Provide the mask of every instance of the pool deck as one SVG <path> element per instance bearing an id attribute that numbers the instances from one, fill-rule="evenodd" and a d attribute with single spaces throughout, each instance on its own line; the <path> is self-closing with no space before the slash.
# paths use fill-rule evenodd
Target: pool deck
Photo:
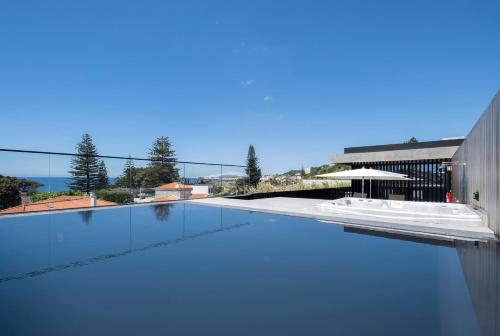
<path id="1" fill-rule="evenodd" d="M 327 209 L 322 209 L 316 205 L 326 202 L 326 200 L 316 199 L 290 198 L 281 197 L 247 200 L 215 197 L 217 198 L 209 198 L 192 200 L 186 201 L 192 203 L 262 212 L 312 218 L 347 227 L 353 227 L 371 230 L 430 238 L 452 240 L 456 239 L 467 240 L 496 240 L 494 232 L 485 226 L 469 226 L 454 224 L 440 224 L 418 221 L 402 220 L 398 219 L 393 221 L 389 220 L 379 221 L 371 219 L 368 216 L 339 214 L 333 213 Z"/>

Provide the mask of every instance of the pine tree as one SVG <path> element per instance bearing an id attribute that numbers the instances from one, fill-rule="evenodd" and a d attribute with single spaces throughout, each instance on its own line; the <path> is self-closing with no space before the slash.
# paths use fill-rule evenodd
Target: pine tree
<path id="1" fill-rule="evenodd" d="M 96 188 L 98 181 L 99 161 L 97 157 L 98 154 L 96 149 L 89 134 L 84 134 L 81 141 L 76 148 L 78 156 L 75 156 L 71 161 L 71 167 L 70 174 L 72 175 L 70 184 L 69 186 L 71 190 L 83 191 L 88 193 Z"/>
<path id="2" fill-rule="evenodd" d="M 130 155 L 126 161 L 123 169 L 121 175 L 117 177 L 114 183 L 115 187 L 122 187 L 127 188 L 131 186 L 132 173 L 135 167 Z"/>
<path id="3" fill-rule="evenodd" d="M 248 150 L 247 159 L 247 164 L 246 173 L 248 177 L 249 184 L 256 186 L 258 183 L 262 175 L 258 163 L 258 159 L 256 155 L 255 150 L 253 145 L 250 145 Z"/>
<path id="4" fill-rule="evenodd" d="M 171 144 L 168 137 L 158 137 L 149 152 L 149 159 L 151 160 L 146 169 L 144 179 L 144 183 L 146 187 L 154 187 L 175 181 L 179 179 L 179 173 L 176 164 L 175 151 L 171 148 Z"/>
<path id="5" fill-rule="evenodd" d="M 105 163 L 102 159 L 99 163 L 97 177 L 97 182 L 96 189 L 104 189 L 108 187 L 109 187 L 109 180 Z"/>
<path id="6" fill-rule="evenodd" d="M 145 168 L 136 168 L 133 160 L 129 154 L 129 156 L 124 167 L 121 175 L 117 178 L 115 182 L 115 186 L 119 187 L 128 188 L 139 188 L 141 185 L 142 174 Z"/>

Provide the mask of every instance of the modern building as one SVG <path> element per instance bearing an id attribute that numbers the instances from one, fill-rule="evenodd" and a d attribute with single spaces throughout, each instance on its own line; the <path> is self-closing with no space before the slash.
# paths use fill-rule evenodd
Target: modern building
<path id="1" fill-rule="evenodd" d="M 343 154 L 333 155 L 329 161 L 334 164 L 349 164 L 354 169 L 365 167 L 408 175 L 413 180 L 409 181 L 371 181 L 372 198 L 388 199 L 390 194 L 402 196 L 409 201 L 421 201 L 444 202 L 446 194 L 451 188 L 451 172 L 453 168 L 451 164 L 453 156 L 463 142 L 465 138 L 454 138 L 435 141 L 420 142 L 345 148 Z M 353 180 L 352 185 L 352 192 L 361 192 L 362 188 L 360 180 Z M 365 191 L 369 189 L 369 181 L 365 180 Z"/>
<path id="2" fill-rule="evenodd" d="M 498 236 L 500 231 L 500 92 L 499 90 L 479 119 L 465 138 L 449 138 L 438 141 L 359 147 L 345 148 L 344 153 L 332 156 L 330 162 L 349 164 L 354 168 L 369 167 L 382 170 L 407 174 L 413 181 L 372 181 L 372 195 L 376 198 L 387 198 L 389 194 L 396 194 L 403 195 L 406 200 L 443 202 L 447 191 L 451 191 L 454 201 L 470 205 L 483 213 L 489 227 Z M 354 192 L 361 192 L 361 181 L 353 181 L 352 186 Z"/>
<path id="3" fill-rule="evenodd" d="M 488 225 L 497 235 L 500 235 L 500 90 L 495 96 L 466 137 L 464 141 L 453 157 L 452 191 L 456 198 L 462 203 L 469 204 L 476 208 L 480 209 L 486 213 L 488 220 Z"/>

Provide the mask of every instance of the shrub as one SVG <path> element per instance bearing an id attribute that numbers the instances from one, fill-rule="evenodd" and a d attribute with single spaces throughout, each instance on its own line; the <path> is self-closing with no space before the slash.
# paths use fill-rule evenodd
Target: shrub
<path id="1" fill-rule="evenodd" d="M 252 193 L 269 192 L 291 191 L 302 190 L 318 189 L 329 188 L 333 188 L 327 182 L 321 183 L 315 183 L 308 185 L 305 184 L 301 181 L 293 184 L 289 184 L 275 185 L 270 182 L 260 182 L 256 187 L 252 187 L 248 188 L 248 192 Z M 338 183 L 335 187 L 339 188 L 342 187 L 349 186 L 349 183 Z"/>
<path id="2" fill-rule="evenodd" d="M 5 177 L 0 175 L 0 210 L 3 209 L 18 205 L 21 203 L 20 193 L 18 187 L 16 183 L 15 178 Z"/>
<path id="3" fill-rule="evenodd" d="M 51 192 L 40 192 L 38 191 L 31 194 L 29 194 L 29 199 L 30 197 L 31 202 L 36 202 L 41 201 L 60 196 L 83 196 L 84 194 L 83 192 L 72 190 L 65 190 L 67 191 Z"/>
<path id="4" fill-rule="evenodd" d="M 124 204 L 133 203 L 133 196 L 129 191 L 122 189 L 103 189 L 95 192 L 98 199 L 100 199 L 112 202 L 119 204 Z"/>

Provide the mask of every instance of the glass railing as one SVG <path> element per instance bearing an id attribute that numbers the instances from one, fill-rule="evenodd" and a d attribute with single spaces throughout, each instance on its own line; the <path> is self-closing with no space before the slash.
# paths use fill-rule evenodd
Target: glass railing
<path id="1" fill-rule="evenodd" d="M 248 191 L 244 165 L 180 161 L 171 159 L 155 160 L 143 158 L 108 156 L 101 155 L 93 156 L 86 156 L 69 153 L 61 153 L 0 149 L 0 215 L 7 215 L 82 208 L 151 203 L 171 202 L 221 196 L 240 195 Z"/>

